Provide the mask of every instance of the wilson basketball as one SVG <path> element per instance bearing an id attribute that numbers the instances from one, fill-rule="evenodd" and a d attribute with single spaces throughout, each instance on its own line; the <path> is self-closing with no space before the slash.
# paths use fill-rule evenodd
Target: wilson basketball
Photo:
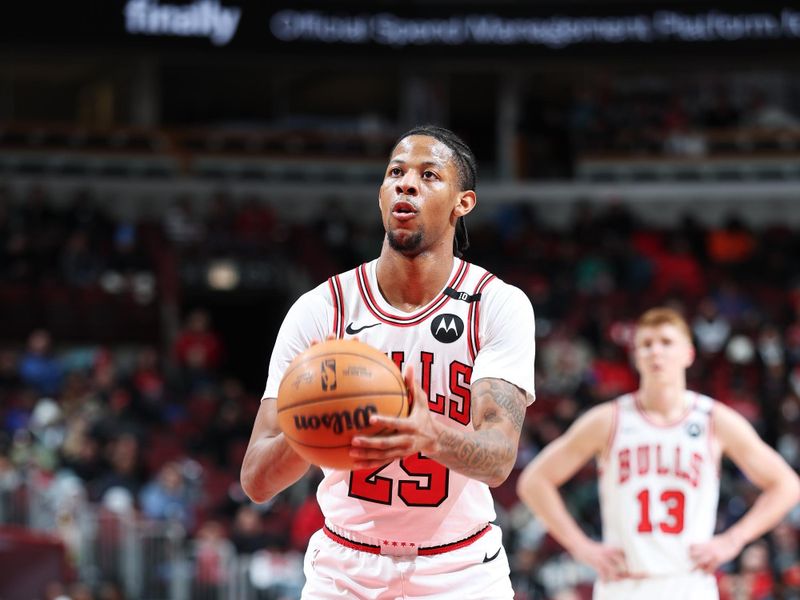
<path id="1" fill-rule="evenodd" d="M 279 387 L 277 402 L 279 424 L 289 444 L 306 460 L 320 466 L 348 470 L 353 466 L 349 452 L 351 439 L 357 435 L 381 435 L 385 430 L 369 424 L 370 416 L 376 414 L 398 417 L 408 415 L 408 402 L 407 391 L 399 369 L 384 353 L 368 345 L 354 340 L 328 340 L 311 347 L 296 357 L 288 367 Z"/>

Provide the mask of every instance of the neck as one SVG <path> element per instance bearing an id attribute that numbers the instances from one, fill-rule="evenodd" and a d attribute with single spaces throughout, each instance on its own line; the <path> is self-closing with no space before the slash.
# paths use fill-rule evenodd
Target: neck
<path id="1" fill-rule="evenodd" d="M 385 239 L 377 265 L 377 279 L 379 288 L 383 296 L 393 307 L 409 312 L 424 306 L 434 299 L 445 285 L 452 270 L 454 259 L 451 246 L 447 248 L 447 252 L 439 251 L 428 251 L 412 256 L 402 254 L 392 249 Z"/>
<path id="2" fill-rule="evenodd" d="M 685 378 L 677 378 L 667 382 L 643 381 L 638 392 L 639 401 L 647 412 L 659 415 L 668 421 L 672 421 L 680 417 L 686 409 L 686 385 Z"/>

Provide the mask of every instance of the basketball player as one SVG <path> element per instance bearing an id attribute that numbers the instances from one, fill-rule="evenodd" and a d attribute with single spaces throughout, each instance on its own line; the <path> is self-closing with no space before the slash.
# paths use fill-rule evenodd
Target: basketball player
<path id="1" fill-rule="evenodd" d="M 290 448 L 277 425 L 276 396 L 283 373 L 292 359 L 316 340 L 354 337 L 387 353 L 401 367 L 413 403 L 408 417 L 395 419 L 372 415 L 372 421 L 397 432 L 391 436 L 353 438 L 351 452 L 358 468 L 352 472 L 327 469 L 316 493 L 326 525 L 312 537 L 306 552 L 304 599 L 512 599 L 508 562 L 497 526 L 489 487 L 503 483 L 513 467 L 526 407 L 533 401 L 534 314 L 527 296 L 483 269 L 459 258 L 467 240 L 463 218 L 475 208 L 476 161 L 469 147 L 449 130 L 428 126 L 407 131 L 394 146 L 379 192 L 379 205 L 386 234 L 379 258 L 336 276 L 304 295 L 290 309 L 282 325 L 270 361 L 267 385 L 242 467 L 242 486 L 251 499 L 262 503 L 299 479 L 310 466 Z"/>
<path id="2" fill-rule="evenodd" d="M 634 360 L 641 377 L 639 390 L 593 408 L 578 419 L 565 434 L 550 444 L 525 468 L 518 481 L 518 495 L 574 557 L 596 569 L 599 579 L 594 588 L 594 599 L 635 600 L 706 600 L 719 597 L 713 572 L 722 564 L 736 557 L 745 545 L 772 528 L 800 500 L 800 484 L 795 473 L 776 452 L 766 445 L 743 417 L 721 403 L 686 389 L 685 371 L 693 362 L 694 352 L 688 327 L 682 316 L 670 309 L 658 308 L 646 312 L 639 320 L 634 340 Z M 598 460 L 603 543 L 587 538 L 568 511 L 557 489 L 594 457 Z M 714 536 L 719 490 L 720 456 L 727 455 L 762 492 L 752 508 L 728 530 Z"/>

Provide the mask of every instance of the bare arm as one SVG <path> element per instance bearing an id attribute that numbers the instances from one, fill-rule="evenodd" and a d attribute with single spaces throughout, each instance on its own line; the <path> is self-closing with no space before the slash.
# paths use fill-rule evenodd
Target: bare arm
<path id="1" fill-rule="evenodd" d="M 278 426 L 277 417 L 276 398 L 267 398 L 262 401 L 256 417 L 250 440 L 244 457 L 240 475 L 242 487 L 249 498 L 258 503 L 267 501 L 302 477 L 309 468 L 309 463 L 300 457 L 288 444 Z"/>
<path id="2" fill-rule="evenodd" d="M 547 446 L 522 472 L 517 483 L 517 493 L 526 506 L 543 522 L 551 535 L 577 559 L 593 567 L 603 580 L 616 579 L 628 574 L 622 549 L 609 548 L 590 539 L 583 531 L 569 512 L 559 491 L 559 487 L 574 476 L 589 460 L 603 452 L 610 437 L 613 424 L 613 404 L 607 403 L 594 408 L 581 417 L 561 436 Z"/>
<path id="3" fill-rule="evenodd" d="M 493 486 L 501 484 L 509 475 L 515 462 L 519 437 L 527 405 L 527 397 L 523 390 L 503 380 L 491 378 L 485 378 L 472 383 L 472 416 L 474 431 L 462 430 L 449 427 L 432 418 L 425 393 L 414 380 L 413 368 L 407 367 L 404 376 L 408 389 L 412 390 L 413 406 L 409 417 L 402 419 L 374 415 L 371 421 L 397 431 L 394 435 L 375 437 L 357 437 L 353 439 L 351 455 L 358 460 L 355 468 L 376 468 L 396 459 L 420 452 L 453 470 Z"/>
<path id="4" fill-rule="evenodd" d="M 527 406 L 527 394 L 516 386 L 500 379 L 483 378 L 472 385 L 472 414 L 474 431 L 469 431 L 440 426 L 437 448 L 430 455 L 446 466 L 475 479 L 483 481 L 491 486 L 497 486 L 504 482 L 513 468 L 516 458 L 520 434 Z"/>
<path id="5" fill-rule="evenodd" d="M 751 425 L 739 414 L 722 404 L 715 402 L 712 417 L 722 453 L 728 456 L 744 474 L 761 492 L 754 504 L 741 519 L 724 532 L 705 543 L 694 545 L 690 550 L 690 555 L 700 569 L 712 572 L 721 564 L 737 556 L 746 544 L 756 539 L 775 526 L 800 500 L 800 478 L 778 453 L 761 440 Z"/>

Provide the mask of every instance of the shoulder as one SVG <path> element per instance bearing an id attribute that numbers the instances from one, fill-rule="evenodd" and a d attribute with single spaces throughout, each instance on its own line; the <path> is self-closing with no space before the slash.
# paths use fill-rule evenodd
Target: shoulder
<path id="1" fill-rule="evenodd" d="M 332 305 L 332 298 L 329 280 L 326 280 L 297 298 L 292 307 L 293 310 L 318 310 L 327 308 Z"/>
<path id="2" fill-rule="evenodd" d="M 590 440 L 597 444 L 604 444 L 610 437 L 616 424 L 617 405 L 615 401 L 611 401 L 602 403 L 591 408 L 578 417 L 568 429 L 567 434 L 581 439 L 586 441 Z"/>
<path id="3" fill-rule="evenodd" d="M 567 448 L 571 448 L 586 457 L 603 455 L 607 451 L 616 427 L 616 409 L 614 401 L 600 404 L 590 409 L 577 418 L 560 438 L 560 444 Z"/>
<path id="4" fill-rule="evenodd" d="M 510 297 L 514 298 L 523 299 L 529 303 L 526 294 L 519 288 L 506 282 L 497 276 L 482 267 L 472 264 L 471 267 L 477 280 L 477 287 L 482 294 L 481 300 L 492 300 Z"/>
<path id="5" fill-rule="evenodd" d="M 696 398 L 695 405 L 694 409 L 704 414 L 713 415 L 715 407 L 719 403 L 712 398 L 703 394 L 695 392 Z"/>
<path id="6" fill-rule="evenodd" d="M 719 401 L 713 401 L 711 412 L 714 433 L 719 441 L 722 451 L 728 453 L 734 448 L 750 446 L 761 441 L 753 426 L 739 413 Z"/>
<path id="7" fill-rule="evenodd" d="M 530 299 L 519 287 L 508 283 L 486 271 L 488 277 L 483 285 L 479 285 L 477 290 L 480 294 L 481 310 L 497 313 L 507 313 L 511 315 L 520 315 L 520 310 L 525 315 L 533 316 L 533 308 Z"/>
<path id="8" fill-rule="evenodd" d="M 321 335 L 327 335 L 334 310 L 334 299 L 327 280 L 299 296 L 290 307 L 285 316 L 281 333 L 285 335 L 295 330 L 305 332 L 300 336 L 304 338 L 308 336 L 313 339 Z"/>
<path id="9" fill-rule="evenodd" d="M 606 434 L 610 433 L 609 429 L 615 424 L 616 417 L 618 410 L 618 405 L 617 401 L 608 401 L 595 406 L 584 413 L 576 420 L 576 424 L 580 421 L 583 426 L 591 430 L 598 429 L 602 429 Z"/>

